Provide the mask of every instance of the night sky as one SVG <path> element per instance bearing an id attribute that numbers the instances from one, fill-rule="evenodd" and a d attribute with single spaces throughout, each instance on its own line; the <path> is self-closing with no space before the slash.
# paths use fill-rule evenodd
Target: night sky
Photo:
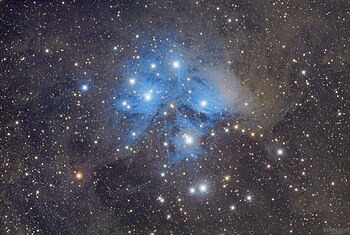
<path id="1" fill-rule="evenodd" d="M 0 0 L 0 80 L 0 234 L 59 234 L 68 235 L 101 234 L 187 235 L 276 234 L 349 234 L 350 224 L 350 62 L 350 2 L 346 0 L 180 0 L 58 1 L 14 1 Z"/>

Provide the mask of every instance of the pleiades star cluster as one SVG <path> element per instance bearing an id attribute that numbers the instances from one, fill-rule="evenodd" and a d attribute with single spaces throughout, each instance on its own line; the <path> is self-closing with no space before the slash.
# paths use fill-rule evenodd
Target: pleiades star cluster
<path id="1" fill-rule="evenodd" d="M 0 5 L 1 44 L 0 59 L 0 121 L 0 234 L 122 235 L 127 234 L 160 235 L 307 234 L 350 234 L 350 123 L 350 3 L 346 0 L 245 0 L 197 0 L 42 1 L 15 1 L 1 0 Z"/>

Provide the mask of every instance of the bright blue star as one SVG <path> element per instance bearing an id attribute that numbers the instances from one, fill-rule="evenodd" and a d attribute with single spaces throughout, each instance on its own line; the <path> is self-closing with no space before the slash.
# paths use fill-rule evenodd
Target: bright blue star
<path id="1" fill-rule="evenodd" d="M 81 84 L 81 91 L 83 91 L 84 92 L 89 90 L 89 86 L 87 84 L 83 84 L 82 86 Z"/>
<path id="2" fill-rule="evenodd" d="M 180 63 L 177 61 L 175 61 L 172 63 L 174 69 L 175 68 L 179 68 L 180 67 Z"/>

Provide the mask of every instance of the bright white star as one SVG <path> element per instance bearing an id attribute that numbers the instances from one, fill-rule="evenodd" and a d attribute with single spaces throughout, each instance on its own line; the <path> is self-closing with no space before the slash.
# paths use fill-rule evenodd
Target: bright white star
<path id="1" fill-rule="evenodd" d="M 179 68 L 180 67 L 180 63 L 178 61 L 174 61 L 173 64 L 174 69 L 175 68 Z"/>
<path id="2" fill-rule="evenodd" d="M 284 154 L 284 153 L 283 149 L 279 148 L 278 150 L 277 148 L 277 155 L 280 156 Z"/>
<path id="3" fill-rule="evenodd" d="M 184 133 L 185 142 L 188 146 L 189 145 L 193 143 L 193 137 L 189 135 L 185 134 Z"/>
<path id="4" fill-rule="evenodd" d="M 193 194 L 196 192 L 195 188 L 191 187 L 189 190 L 190 193 Z"/>
<path id="5" fill-rule="evenodd" d="M 199 187 L 200 192 L 205 193 L 203 192 L 207 192 L 207 187 L 209 187 L 205 184 L 201 184 Z"/>
<path id="6" fill-rule="evenodd" d="M 150 101 L 152 99 L 152 95 L 150 94 L 146 94 L 145 96 L 145 100 L 148 101 Z"/>
<path id="7" fill-rule="evenodd" d="M 134 79 L 129 79 L 129 83 L 132 85 L 134 85 L 136 82 L 136 80 Z"/>
<path id="8" fill-rule="evenodd" d="M 87 91 L 88 89 L 88 85 L 82 85 L 81 89 L 83 90 L 81 91 Z"/>

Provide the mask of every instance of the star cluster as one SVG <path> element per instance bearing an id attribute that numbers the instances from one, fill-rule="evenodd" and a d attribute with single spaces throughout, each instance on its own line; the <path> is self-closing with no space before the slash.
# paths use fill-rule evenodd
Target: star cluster
<path id="1" fill-rule="evenodd" d="M 16 1 L 0 0 L 2 28 L 0 62 L 1 71 L 0 110 L 0 234 L 144 234 L 148 235 L 209 234 L 348 234 L 350 227 L 349 162 L 350 144 L 349 106 L 350 96 L 349 1 L 274 0 L 264 1 L 179 0 L 67 1 Z"/>
<path id="2" fill-rule="evenodd" d="M 125 127 L 126 146 L 137 145 L 148 136 L 155 134 L 152 138 L 156 138 L 159 150 L 164 153 L 168 162 L 172 162 L 184 160 L 188 161 L 193 160 L 203 155 L 203 147 L 211 144 L 204 144 L 204 139 L 215 133 L 209 133 L 214 127 L 216 122 L 236 115 L 240 112 L 233 109 L 227 98 L 222 94 L 221 89 L 215 82 L 221 78 L 212 78 L 208 76 L 211 66 L 201 64 L 199 69 L 198 64 L 202 62 L 201 57 L 192 62 L 182 51 L 186 49 L 178 49 L 177 44 L 168 39 L 153 43 L 151 48 L 146 48 L 139 52 L 136 60 L 127 61 L 125 71 L 122 75 L 125 81 L 117 91 L 115 95 L 118 125 Z M 200 70 L 205 66 L 205 71 Z"/>

